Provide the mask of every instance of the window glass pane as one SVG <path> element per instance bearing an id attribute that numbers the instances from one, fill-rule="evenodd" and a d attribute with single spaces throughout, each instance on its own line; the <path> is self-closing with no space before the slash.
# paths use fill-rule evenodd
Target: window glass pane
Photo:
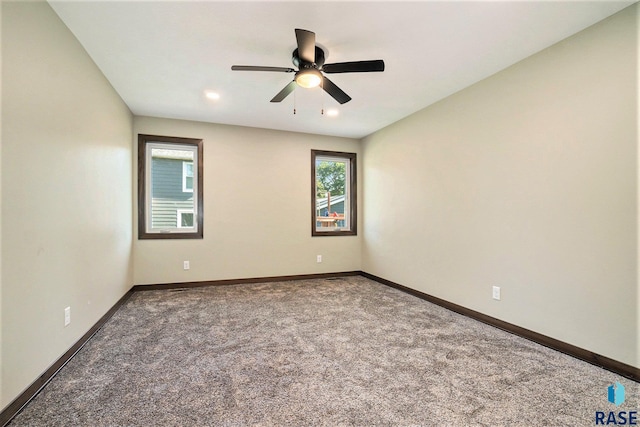
<path id="1" fill-rule="evenodd" d="M 345 210 L 345 206 L 348 206 L 347 177 L 348 161 L 318 157 L 316 161 L 316 226 L 323 229 L 337 229 L 346 227 Z"/>
<path id="2" fill-rule="evenodd" d="M 183 192 L 183 170 L 188 169 L 184 166 L 190 165 L 193 169 L 194 151 L 151 146 L 151 228 L 168 231 L 182 227 L 178 213 L 179 210 L 194 210 L 193 185 L 193 179 L 191 176 L 191 192 Z"/>

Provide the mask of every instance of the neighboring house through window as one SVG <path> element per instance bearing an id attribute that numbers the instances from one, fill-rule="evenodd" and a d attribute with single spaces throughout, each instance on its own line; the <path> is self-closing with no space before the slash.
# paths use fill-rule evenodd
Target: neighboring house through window
<path id="1" fill-rule="evenodd" d="M 138 142 L 139 186 L 138 215 L 139 239 L 178 239 L 203 237 L 202 180 L 202 140 L 196 139 L 145 135 L 140 134 Z"/>

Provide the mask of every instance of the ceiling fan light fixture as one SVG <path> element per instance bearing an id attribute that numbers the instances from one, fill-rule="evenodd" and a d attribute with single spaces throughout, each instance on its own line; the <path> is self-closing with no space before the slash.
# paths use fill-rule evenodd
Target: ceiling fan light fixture
<path id="1" fill-rule="evenodd" d="M 311 88 L 319 86 L 322 80 L 322 75 L 318 70 L 314 69 L 306 69 L 298 72 L 295 77 L 295 80 L 298 85 L 304 88 Z"/>

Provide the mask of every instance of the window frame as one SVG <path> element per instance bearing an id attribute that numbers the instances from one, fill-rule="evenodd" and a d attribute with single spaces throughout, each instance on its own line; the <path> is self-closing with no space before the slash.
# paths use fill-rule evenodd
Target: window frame
<path id="1" fill-rule="evenodd" d="M 320 150 L 311 149 L 311 223 L 312 237 L 319 236 L 353 236 L 357 235 L 357 157 L 356 153 Z M 316 212 L 317 191 L 316 186 L 316 162 L 318 157 L 323 158 L 335 158 L 344 160 L 348 162 L 349 176 L 345 178 L 347 196 L 349 203 L 344 209 L 345 213 L 345 219 L 348 212 L 349 217 L 347 223 L 349 228 L 337 229 L 332 229 L 325 231 L 319 231 L 319 227 L 317 227 Z"/>
<path id="2" fill-rule="evenodd" d="M 203 139 L 163 136 L 142 134 L 138 134 L 138 239 L 203 239 Z M 150 224 L 151 204 L 151 198 L 147 188 L 148 173 L 150 173 L 150 165 L 147 165 L 147 147 L 153 144 L 159 144 L 173 146 L 178 150 L 188 145 L 192 150 L 195 146 L 194 173 L 194 185 L 195 189 L 194 196 L 194 228 L 187 231 L 183 228 L 178 226 L 171 230 L 151 230 L 146 227 Z"/>

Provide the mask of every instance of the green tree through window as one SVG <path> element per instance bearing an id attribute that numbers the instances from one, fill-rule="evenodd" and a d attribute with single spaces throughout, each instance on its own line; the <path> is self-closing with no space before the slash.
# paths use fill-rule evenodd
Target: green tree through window
<path id="1" fill-rule="evenodd" d="M 319 198 L 326 197 L 328 191 L 332 196 L 336 196 L 345 194 L 346 166 L 345 162 L 337 162 L 322 160 L 318 160 L 316 163 L 316 174 L 317 180 L 316 187 L 316 197 Z"/>

